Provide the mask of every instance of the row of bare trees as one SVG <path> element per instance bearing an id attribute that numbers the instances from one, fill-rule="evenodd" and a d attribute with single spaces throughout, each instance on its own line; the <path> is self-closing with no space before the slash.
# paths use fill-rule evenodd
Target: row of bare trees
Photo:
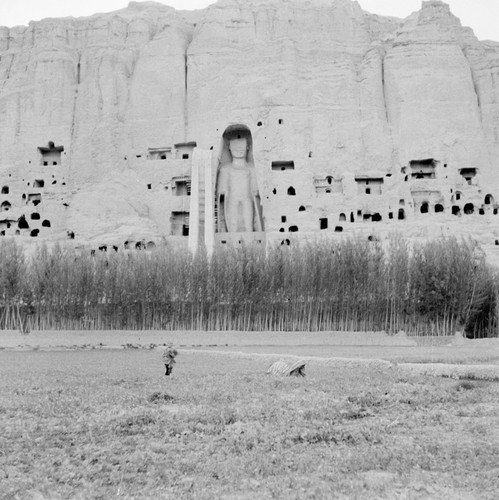
<path id="1" fill-rule="evenodd" d="M 164 248 L 149 252 L 90 254 L 59 246 L 50 249 L 41 245 L 32 257 L 27 257 L 12 238 L 0 241 L 0 329 L 156 329 L 179 330 L 268 330 L 291 331 L 332 330 L 384 330 L 392 333 L 402 330 L 412 334 L 450 334 L 464 329 L 470 337 L 497 336 L 497 308 L 498 278 L 472 242 L 450 238 L 412 245 L 395 234 L 384 243 L 367 241 L 359 238 L 267 250 L 248 247 L 219 249 L 209 259 L 203 252 L 193 256 L 189 252 Z"/>

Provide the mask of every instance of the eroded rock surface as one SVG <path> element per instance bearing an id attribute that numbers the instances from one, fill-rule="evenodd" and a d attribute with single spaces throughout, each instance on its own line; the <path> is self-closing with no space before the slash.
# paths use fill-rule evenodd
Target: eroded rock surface
<path id="1" fill-rule="evenodd" d="M 125 10 L 83 18 L 46 19 L 26 27 L 0 28 L 0 232 L 6 236 L 18 234 L 27 242 L 73 238 L 76 244 L 138 246 L 167 241 L 184 244 L 189 228 L 192 147 L 218 152 L 223 131 L 231 124 L 244 124 L 250 129 L 266 234 L 277 241 L 361 231 L 370 236 L 397 230 L 417 239 L 448 234 L 473 234 L 493 255 L 498 241 L 499 153 L 499 43 L 478 41 L 442 1 L 430 0 L 405 20 L 383 17 L 365 12 L 352 0 L 222 0 L 201 11 L 180 11 L 152 2 L 131 2 Z M 50 153 L 50 142 L 61 154 Z M 18 225 L 22 215 L 28 224 Z"/>

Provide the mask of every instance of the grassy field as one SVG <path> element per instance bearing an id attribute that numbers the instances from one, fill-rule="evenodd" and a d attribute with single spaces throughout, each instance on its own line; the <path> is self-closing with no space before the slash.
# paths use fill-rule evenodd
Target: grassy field
<path id="1" fill-rule="evenodd" d="M 62 352 L 0 351 L 0 499 L 115 498 L 385 498 L 496 498 L 499 479 L 499 384 L 494 382 L 418 376 L 385 364 L 350 365 L 309 363 L 306 379 L 273 379 L 265 375 L 269 359 L 181 351 L 172 377 L 164 377 L 160 350 L 79 350 Z"/>

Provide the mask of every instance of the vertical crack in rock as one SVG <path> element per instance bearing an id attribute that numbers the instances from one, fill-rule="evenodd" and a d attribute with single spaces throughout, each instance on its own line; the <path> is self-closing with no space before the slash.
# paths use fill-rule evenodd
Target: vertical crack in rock
<path id="1" fill-rule="evenodd" d="M 252 13 L 254 24 L 254 33 L 256 36 L 257 32 L 257 17 L 258 13 L 255 11 L 252 12 Z"/>
<path id="2" fill-rule="evenodd" d="M 79 87 L 81 80 L 81 53 L 79 53 L 78 58 L 76 76 L 76 83 L 74 97 L 73 102 L 72 117 L 70 134 L 71 140 L 71 146 L 73 143 L 75 133 L 76 123 L 76 114 L 78 95 L 79 91 Z"/>
<path id="3" fill-rule="evenodd" d="M 99 58 L 99 61 L 97 65 L 96 78 L 96 83 L 98 95 L 99 96 L 98 101 L 98 108 L 101 112 L 104 106 L 104 97 L 102 89 L 101 80 L 101 70 L 103 62 L 103 57 L 102 54 Z"/>
<path id="4" fill-rule="evenodd" d="M 17 96 L 16 111 L 16 121 L 15 136 L 19 138 L 21 127 L 21 97 L 19 92 Z"/>
<path id="5" fill-rule="evenodd" d="M 477 100 L 477 104 L 480 117 L 480 121 L 483 125 L 483 116 L 478 82 L 474 72 L 472 62 L 468 56 L 465 49 L 461 48 L 463 54 L 468 64 L 471 80 L 473 85 L 473 89 Z"/>
<path id="6" fill-rule="evenodd" d="M 184 54 L 184 117 L 184 140 L 187 141 L 188 127 L 189 123 L 188 110 L 188 73 L 188 67 L 189 59 L 188 52 L 194 36 L 193 29 L 188 34 L 186 38 L 186 42 Z"/>
<path id="7" fill-rule="evenodd" d="M 184 140 L 187 140 L 188 124 L 188 55 L 187 51 L 190 44 L 190 41 L 185 50 L 184 57 Z"/>
<path id="8" fill-rule="evenodd" d="M 77 85 L 79 85 L 81 81 L 81 56 L 80 56 L 77 64 L 76 81 Z"/>
<path id="9" fill-rule="evenodd" d="M 10 77 L 11 71 L 15 57 L 15 56 L 16 55 L 12 54 L 10 59 L 10 63 L 8 68 L 7 70 L 6 79 L 4 80 L 8 80 Z"/>
<path id="10" fill-rule="evenodd" d="M 383 105 L 384 105 L 386 121 L 388 125 L 390 124 L 390 120 L 388 110 L 386 93 L 385 76 L 385 61 L 386 53 L 383 49 L 380 54 L 381 64 L 381 83 L 382 87 Z"/>

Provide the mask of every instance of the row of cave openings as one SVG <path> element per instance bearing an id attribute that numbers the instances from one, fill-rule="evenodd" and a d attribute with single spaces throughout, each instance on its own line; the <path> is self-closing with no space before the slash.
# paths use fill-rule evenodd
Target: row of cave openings
<path id="1" fill-rule="evenodd" d="M 349 221 L 353 224 L 356 220 L 365 222 L 369 221 L 376 222 L 382 222 L 382 216 L 378 213 L 363 213 L 360 209 L 357 212 L 357 220 L 354 212 L 350 212 Z M 324 230 L 329 229 L 329 218 L 323 217 L 319 219 L 319 229 Z M 403 208 L 398 209 L 397 219 L 401 220 L 405 220 L 405 212 Z M 294 233 L 299 231 L 299 227 L 296 225 L 290 225 L 287 232 Z M 339 222 L 347 222 L 347 215 L 344 213 L 339 213 Z M 334 229 L 335 232 L 343 232 L 343 225 L 336 225 Z M 283 215 L 281 218 L 281 223 L 284 224 L 287 222 L 287 216 Z M 393 212 L 389 212 L 389 220 L 394 218 Z M 279 228 L 279 232 L 286 232 L 285 227 Z M 300 206 L 299 211 L 304 211 L 307 209 L 303 206 Z"/>
<path id="2" fill-rule="evenodd" d="M 5 236 L 7 231 L 13 229 L 15 235 L 20 235 L 21 231 L 28 232 L 31 237 L 37 237 L 40 232 L 40 227 L 32 228 L 25 215 L 22 215 L 19 219 L 13 220 L 6 217 L 0 221 L 0 236 Z M 55 146 L 54 141 L 49 141 L 47 146 L 42 146 L 38 147 L 40 166 L 57 166 L 61 165 L 61 156 L 64 151 L 64 146 Z M 42 201 L 42 195 L 38 192 L 33 193 L 23 193 L 21 197 L 23 202 L 27 205 L 31 205 L 37 207 Z M 43 189 L 46 185 L 46 180 L 38 178 L 32 182 L 27 181 L 27 186 L 33 189 Z M 12 202 L 8 199 L 4 199 L 0 204 L 0 212 L 9 212 L 12 208 Z M 0 190 L 0 194 L 4 197 L 11 195 L 11 190 L 9 185 L 3 185 Z M 30 214 L 30 221 L 36 221 L 41 220 L 41 216 L 37 211 Z M 41 223 L 41 228 L 50 228 L 51 224 L 50 220 L 44 219 Z M 58 182 L 52 174 L 51 184 L 54 185 Z M 62 185 L 67 185 L 63 180 Z"/>
<path id="3" fill-rule="evenodd" d="M 39 192 L 33 192 L 31 193 L 23 193 L 21 197 L 22 201 L 27 205 L 38 206 L 42 201 L 42 194 Z M 26 183 L 29 188 L 39 190 L 46 187 L 46 180 L 39 178 L 32 182 L 28 181 Z M 12 202 L 8 199 L 4 199 L 0 204 L 0 212 L 12 210 Z M 0 194 L 2 198 L 12 195 L 11 190 L 9 185 L 3 185 L 0 189 Z M 49 182 L 53 185 L 57 184 L 57 180 L 53 174 Z M 65 187 L 66 183 L 64 177 L 61 185 Z M 26 179 L 22 179 L 23 183 Z"/>
<path id="4" fill-rule="evenodd" d="M 415 160 L 409 162 L 409 172 L 407 172 L 407 167 L 402 167 L 401 173 L 405 174 L 404 181 L 423 179 L 436 179 L 436 172 L 439 162 L 433 159 L 426 159 L 424 160 Z M 478 173 L 478 169 L 474 167 L 459 168 L 459 173 L 465 183 L 473 186 L 474 180 Z M 443 168 L 447 169 L 447 164 L 443 163 Z"/>
<path id="5" fill-rule="evenodd" d="M 401 173 L 405 175 L 404 181 L 432 179 L 436 179 L 436 170 L 439 162 L 433 159 L 426 159 L 422 160 L 414 160 L 409 162 L 409 173 L 406 166 L 401 168 Z M 357 184 L 357 194 L 362 195 L 381 195 L 384 182 L 383 177 L 356 176 L 355 181 Z M 314 179 L 314 186 L 317 193 L 336 194 L 343 194 L 343 183 L 342 179 L 336 179 L 330 175 L 323 178 L 318 178 Z M 479 170 L 473 167 L 459 169 L 460 175 L 468 185 L 472 185 Z M 271 167 L 273 171 L 293 171 L 295 167 L 294 161 L 273 161 Z M 294 188 L 291 186 L 288 190 L 288 194 L 293 194 Z M 391 177 L 391 172 L 385 175 Z M 447 168 L 447 164 L 444 164 L 444 168 Z M 272 193 L 277 194 L 276 189 Z M 311 151 L 308 156 L 311 157 Z"/>
<path id="6" fill-rule="evenodd" d="M 263 240 L 261 239 L 256 239 L 251 242 L 258 245 L 263 243 Z M 220 240 L 220 242 L 221 244 L 226 245 L 228 242 L 228 240 L 224 239 Z M 236 243 L 240 245 L 244 243 L 244 241 L 242 240 L 238 240 L 236 241 L 238 242 L 234 241 L 231 243 Z"/>
<path id="7" fill-rule="evenodd" d="M 357 210 L 356 215 L 353 211 L 348 215 L 345 213 L 339 213 L 338 222 L 348 222 L 353 223 L 357 221 L 366 222 L 380 222 L 384 219 L 381 214 L 377 212 L 364 212 L 361 210 Z M 470 215 L 475 213 L 475 207 L 473 203 L 468 203 L 464 205 L 462 212 L 460 206 L 456 205 L 452 205 L 452 214 L 458 216 L 462 214 Z M 404 205 L 406 200 L 401 199 L 399 202 L 401 206 L 396 212 L 392 211 L 388 212 L 388 220 L 405 220 L 406 216 Z M 324 230 L 329 229 L 329 220 L 326 216 L 319 219 L 319 229 Z M 494 199 L 492 195 L 489 194 L 485 196 L 484 205 L 494 205 Z M 444 212 L 444 205 L 436 203 L 433 207 L 434 213 L 440 213 Z M 429 213 L 429 202 L 422 202 L 420 208 L 421 213 Z M 297 225 L 292 225 L 287 228 L 290 233 L 297 232 L 299 229 Z M 343 226 L 341 225 L 335 225 L 334 232 L 343 232 Z M 287 222 L 287 215 L 281 215 L 281 223 L 284 224 Z M 306 207 L 302 204 L 297 211 L 301 212 L 306 211 Z M 478 210 L 480 215 L 485 215 L 485 210 L 483 207 Z M 498 208 L 494 206 L 493 211 L 494 216 L 498 214 Z M 285 228 L 281 227 L 278 232 L 286 232 Z"/>
<path id="8" fill-rule="evenodd" d="M 378 242 L 380 241 L 378 237 L 373 235 L 369 235 L 366 239 L 370 242 Z M 288 238 L 281 240 L 280 245 L 283 246 L 291 246 L 291 240 Z M 342 232 L 343 229 L 339 226 L 337 227 L 341 229 L 338 229 L 337 232 Z M 498 243 L 495 243 L 499 245 L 499 241 L 499 240 L 496 240 Z"/>
<path id="9" fill-rule="evenodd" d="M 192 153 L 197 144 L 194 140 L 189 142 L 185 142 L 174 144 L 174 146 L 158 147 L 148 147 L 147 160 L 161 160 L 178 159 L 187 160 L 192 158 Z M 284 124 L 284 119 L 280 118 L 276 121 L 280 125 Z M 263 127 L 263 122 L 258 120 L 257 127 Z M 137 154 L 136 158 L 141 159 L 143 154 Z M 292 168 L 294 169 L 294 162 L 281 162 L 282 163 L 289 163 L 293 164 Z M 311 157 L 313 153 L 309 152 L 309 157 Z M 213 150 L 213 146 L 211 146 L 209 150 Z M 279 162 L 273 162 L 276 163 L 281 163 Z"/>
<path id="10" fill-rule="evenodd" d="M 42 199 L 41 194 L 37 193 L 32 193 L 27 195 L 23 192 L 22 199 L 28 206 L 30 204 L 36 207 L 41 203 Z M 12 206 L 11 202 L 5 199 L 0 205 L 0 212 L 7 211 L 11 210 Z"/>
<path id="11" fill-rule="evenodd" d="M 151 148 L 148 149 L 147 160 L 159 160 L 178 159 L 187 160 L 191 159 L 193 150 L 197 147 L 197 143 L 193 141 L 189 142 L 175 144 L 173 148 L 169 147 Z M 191 196 L 191 177 L 188 175 L 173 177 L 171 183 L 172 194 L 175 196 Z M 147 183 L 147 189 L 152 191 L 153 187 L 152 183 Z M 137 154 L 135 158 L 142 158 L 142 154 Z M 170 188 L 167 184 L 164 188 L 166 191 Z"/>
<path id="12" fill-rule="evenodd" d="M 148 148 L 147 160 L 162 160 L 177 159 L 188 160 L 192 158 L 193 149 L 197 147 L 197 143 L 194 141 L 190 142 L 180 143 L 175 144 L 172 149 L 172 147 L 162 147 Z M 142 158 L 142 154 L 137 154 L 135 157 L 139 159 Z"/>
<path id="13" fill-rule="evenodd" d="M 174 146 L 158 147 L 152 147 L 148 148 L 147 160 L 157 160 L 180 159 L 187 160 L 191 158 L 193 149 L 197 147 L 197 144 L 194 140 L 189 142 L 185 142 L 174 144 Z M 284 120 L 282 117 L 277 120 L 278 125 L 284 125 Z M 258 120 L 257 127 L 263 127 L 263 122 Z M 142 158 L 142 154 L 137 154 L 135 158 Z M 309 152 L 309 157 L 311 157 L 313 153 Z M 211 146 L 209 150 L 213 150 L 213 146 Z"/>
<path id="14" fill-rule="evenodd" d="M 24 233 L 29 232 L 30 237 L 37 237 L 40 232 L 40 227 L 30 227 L 30 224 L 24 215 L 16 221 L 10 220 L 8 219 L 0 220 L 0 236 L 5 236 L 7 230 L 13 229 L 15 235 L 21 235 L 22 230 Z M 33 212 L 30 216 L 30 221 L 40 221 L 41 217 L 39 213 Z M 41 221 L 41 228 L 51 228 L 51 223 L 49 219 L 45 219 Z M 33 226 L 33 224 L 38 225 L 38 222 L 30 222 Z"/>
<path id="15" fill-rule="evenodd" d="M 148 250 L 150 251 L 156 249 L 156 244 L 154 241 L 150 241 L 146 242 L 145 240 L 137 241 L 138 242 L 126 240 L 123 244 L 123 250 Z M 104 244 L 96 248 L 100 252 L 118 252 L 121 248 L 117 245 L 110 245 Z M 96 249 L 92 249 L 90 254 L 95 255 Z"/>
<path id="16" fill-rule="evenodd" d="M 172 188 L 172 194 L 175 196 L 191 196 L 191 176 L 178 176 L 172 178 L 171 182 Z M 148 183 L 147 188 L 149 191 L 153 189 L 152 183 Z M 165 191 L 168 191 L 169 187 L 168 185 L 164 186 Z"/>
<path id="17" fill-rule="evenodd" d="M 493 215 L 498 215 L 498 208 L 495 203 L 494 195 L 488 194 L 486 195 L 482 204 L 478 208 L 471 202 L 466 203 L 462 206 L 455 203 L 461 200 L 462 194 L 458 190 L 451 196 L 451 214 L 457 216 L 475 214 L 478 209 L 478 215 L 485 215 L 487 210 L 492 211 Z M 446 210 L 442 203 L 435 203 L 433 204 L 425 200 L 415 204 L 415 211 L 422 214 L 435 213 L 442 213 Z"/>
<path id="18" fill-rule="evenodd" d="M 2 220 L 0 220 L 0 236 L 5 236 L 7 231 L 13 230 L 15 235 L 20 235 L 27 232 L 32 237 L 38 237 L 42 228 L 51 228 L 51 221 L 48 219 L 42 219 L 40 212 L 32 212 L 29 216 L 29 223 L 26 215 L 23 215 L 16 220 L 12 219 L 7 216 Z M 64 150 L 64 146 L 55 146 L 54 142 L 49 141 L 48 145 L 38 147 L 41 166 L 57 166 L 61 165 L 61 156 Z M 42 201 L 42 194 L 38 192 L 32 193 L 23 193 L 21 197 L 22 201 L 27 205 L 31 205 L 37 207 Z M 46 180 L 41 178 L 36 178 L 33 182 L 29 181 L 26 183 L 29 188 L 37 190 L 42 189 L 46 187 Z M 0 212 L 9 212 L 12 208 L 12 202 L 5 198 L 0 204 Z M 11 195 L 11 190 L 9 185 L 3 185 L 0 190 L 0 193 L 3 197 Z M 49 182 L 53 185 L 58 184 L 54 174 L 52 174 L 52 178 Z M 32 227 L 40 225 L 39 220 L 41 223 L 41 227 Z M 63 180 L 62 185 L 67 185 Z"/>

